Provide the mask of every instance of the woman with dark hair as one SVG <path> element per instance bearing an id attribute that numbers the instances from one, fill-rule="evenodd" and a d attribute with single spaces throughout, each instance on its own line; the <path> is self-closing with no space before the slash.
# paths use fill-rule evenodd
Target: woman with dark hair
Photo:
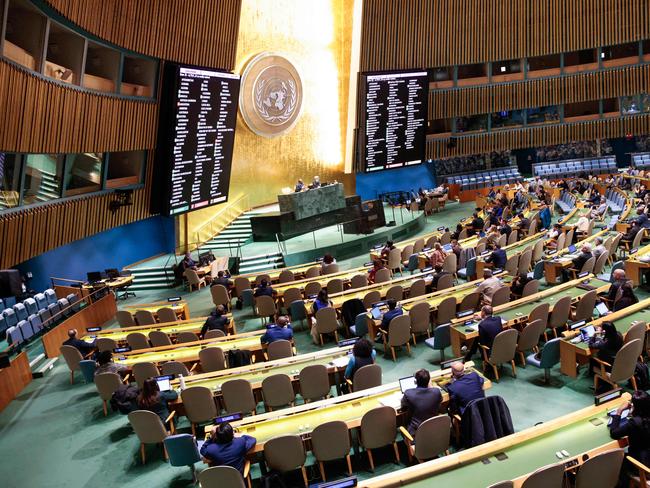
<path id="1" fill-rule="evenodd" d="M 323 268 L 331 264 L 335 264 L 336 262 L 335 258 L 329 253 L 325 253 L 327 254 L 324 254 L 323 259 L 321 263 L 321 265 Z"/>
<path id="2" fill-rule="evenodd" d="M 613 307 L 614 312 L 621 310 L 634 304 L 638 303 L 638 299 L 634 293 L 632 286 L 630 282 L 625 282 L 620 286 L 621 293 L 620 297 L 615 300 Z"/>
<path id="3" fill-rule="evenodd" d="M 328 294 L 326 289 L 321 289 L 318 294 L 317 298 L 315 300 L 312 305 L 312 309 L 314 316 L 320 309 L 328 307 L 332 307 L 333 305 L 332 301 L 328 299 Z"/>
<path id="4" fill-rule="evenodd" d="M 354 344 L 352 352 L 344 374 L 345 378 L 352 379 L 356 371 L 362 367 L 367 365 L 374 364 L 376 355 L 376 352 L 373 348 L 371 343 L 366 339 L 361 338 Z"/>
<path id="5" fill-rule="evenodd" d="M 141 390 L 137 397 L 137 404 L 139 409 L 151 411 L 159 416 L 164 424 L 169 415 L 168 402 L 177 399 L 178 395 L 176 391 L 172 390 L 161 392 L 159 388 L 158 384 L 154 378 L 147 378 L 144 382 Z"/>
<path id="6" fill-rule="evenodd" d="M 598 358 L 603 361 L 612 364 L 617 353 L 623 347 L 623 336 L 617 331 L 614 323 L 610 321 L 604 321 L 601 326 L 602 338 L 595 335 L 589 340 L 589 348 L 598 352 Z M 591 368 L 593 373 L 593 367 L 599 367 L 599 363 L 592 361 Z"/>
<path id="7" fill-rule="evenodd" d="M 635 459 L 646 465 L 650 465 L 650 395 L 644 391 L 638 390 L 632 393 L 631 403 L 623 403 L 611 417 L 611 424 L 609 425 L 610 435 L 613 439 L 628 438 L 628 454 Z M 624 420 L 621 416 L 623 411 L 631 409 L 628 415 Z"/>

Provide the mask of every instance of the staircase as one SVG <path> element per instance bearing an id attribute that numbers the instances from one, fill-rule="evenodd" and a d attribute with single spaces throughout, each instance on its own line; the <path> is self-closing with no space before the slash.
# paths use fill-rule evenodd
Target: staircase
<path id="1" fill-rule="evenodd" d="M 59 193 L 59 184 L 56 175 L 42 170 L 40 170 L 41 178 L 41 183 L 38 191 L 36 195 L 36 201 L 42 202 L 49 201 L 53 199 L 60 198 Z"/>
<path id="2" fill-rule="evenodd" d="M 210 240 L 201 246 L 201 249 L 217 250 L 234 248 L 246 244 L 252 240 L 252 230 L 250 220 L 251 216 L 256 214 L 254 211 L 249 211 L 242 214 L 233 221 L 225 228 Z"/>
<path id="3" fill-rule="evenodd" d="M 126 268 L 124 269 L 131 272 L 134 278 L 134 283 L 129 287 L 129 291 L 136 292 L 139 290 L 154 290 L 162 288 L 169 288 L 173 286 L 174 280 L 174 273 L 173 271 L 174 261 L 171 259 L 166 269 L 164 266 Z"/>
<path id="4" fill-rule="evenodd" d="M 272 269 L 281 268 L 285 266 L 283 257 L 281 253 L 277 253 L 273 254 L 269 254 L 249 256 L 242 256 L 239 268 L 239 274 L 253 273 Z"/>

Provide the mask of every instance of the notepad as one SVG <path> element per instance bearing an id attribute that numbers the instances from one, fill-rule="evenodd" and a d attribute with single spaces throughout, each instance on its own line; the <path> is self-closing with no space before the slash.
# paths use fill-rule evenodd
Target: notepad
<path id="1" fill-rule="evenodd" d="M 335 359 L 331 361 L 332 365 L 337 368 L 341 368 L 347 366 L 349 360 L 348 356 L 343 356 Z"/>
<path id="2" fill-rule="evenodd" d="M 380 403 L 384 406 L 388 406 L 398 410 L 401 406 L 402 392 L 397 392 L 390 395 L 380 400 Z"/>

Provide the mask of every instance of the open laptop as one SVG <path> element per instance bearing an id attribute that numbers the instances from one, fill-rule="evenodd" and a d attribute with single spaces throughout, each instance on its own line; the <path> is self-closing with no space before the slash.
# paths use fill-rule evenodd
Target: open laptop
<path id="1" fill-rule="evenodd" d="M 568 249 L 569 254 L 571 254 L 575 253 L 577 249 L 575 245 L 573 245 L 573 244 L 569 246 Z"/>
<path id="2" fill-rule="evenodd" d="M 155 379 L 160 391 L 162 392 L 171 390 L 171 381 L 174 377 L 174 375 L 164 375 L 162 376 L 158 376 L 153 378 Z"/>
<path id="3" fill-rule="evenodd" d="M 371 315 L 374 320 L 381 320 L 383 315 L 380 308 L 378 307 L 372 307 L 370 313 L 371 311 Z"/>
<path id="4" fill-rule="evenodd" d="M 414 376 L 410 376 L 399 379 L 399 383 L 401 392 L 403 393 L 407 390 L 416 388 L 417 386 L 416 381 Z"/>
<path id="5" fill-rule="evenodd" d="M 595 334 L 595 328 L 592 324 L 581 329 L 580 330 L 581 337 L 583 342 L 588 342 Z"/>
<path id="6" fill-rule="evenodd" d="M 601 302 L 596 305 L 595 308 L 599 314 L 599 318 L 610 313 L 609 309 L 605 303 Z"/>
<path id="7" fill-rule="evenodd" d="M 450 244 L 447 244 L 443 245 L 443 250 L 446 252 L 450 252 L 452 249 L 452 245 Z"/>

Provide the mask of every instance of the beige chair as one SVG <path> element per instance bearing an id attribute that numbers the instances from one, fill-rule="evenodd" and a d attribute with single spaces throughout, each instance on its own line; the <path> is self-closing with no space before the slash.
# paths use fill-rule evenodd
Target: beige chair
<path id="1" fill-rule="evenodd" d="M 326 462 L 345 458 L 347 463 L 348 475 L 352 476 L 352 467 L 349 453 L 351 445 L 350 441 L 350 437 L 347 424 L 342 421 L 331 421 L 319 425 L 312 431 L 311 437 L 312 452 L 318 463 L 321 477 L 326 482 L 326 476 L 324 464 Z"/>
<path id="2" fill-rule="evenodd" d="M 237 297 L 241 297 L 243 291 L 247 289 L 251 289 L 251 283 L 249 279 L 245 277 L 238 277 L 234 278 L 234 284 L 235 290 Z"/>
<path id="3" fill-rule="evenodd" d="M 132 372 L 135 379 L 139 387 L 142 388 L 145 380 L 152 377 L 159 376 L 160 374 L 159 370 L 153 362 L 141 362 L 133 364 L 132 368 Z"/>
<path id="4" fill-rule="evenodd" d="M 369 292 L 364 296 L 363 301 L 364 306 L 366 309 L 371 308 L 373 304 L 381 301 L 381 295 L 379 291 L 375 290 Z"/>
<path id="5" fill-rule="evenodd" d="M 406 346 L 409 355 L 411 355 L 410 344 L 411 335 L 410 326 L 410 319 L 408 315 L 402 315 L 392 318 L 389 324 L 388 331 L 384 331 L 380 329 L 383 337 L 384 349 L 386 353 L 389 347 L 390 349 L 393 361 L 396 361 L 396 355 L 395 350 L 397 347 Z"/>
<path id="6" fill-rule="evenodd" d="M 217 284 L 211 286 L 210 289 L 213 304 L 216 306 L 220 305 L 224 305 L 228 311 L 230 309 L 231 299 L 227 289 L 224 285 Z"/>
<path id="7" fill-rule="evenodd" d="M 321 274 L 321 267 L 319 266 L 313 266 L 308 269 L 305 274 L 305 278 L 316 278 L 320 276 Z"/>
<path id="8" fill-rule="evenodd" d="M 592 256 L 583 264 L 580 270 L 573 268 L 569 268 L 568 270 L 572 275 L 571 279 L 577 279 L 579 274 L 586 273 L 592 273 L 595 265 L 595 258 Z"/>
<path id="9" fill-rule="evenodd" d="M 443 262 L 443 271 L 450 273 L 455 276 L 458 269 L 457 261 L 457 257 L 455 253 L 451 252 L 445 258 Z"/>
<path id="10" fill-rule="evenodd" d="M 201 367 L 201 369 L 204 373 L 216 371 L 220 371 L 226 369 L 226 363 L 225 356 L 222 349 L 218 347 L 207 347 L 199 351 L 199 360 Z"/>
<path id="11" fill-rule="evenodd" d="M 609 253 L 607 251 L 603 251 L 596 261 L 593 268 L 592 273 L 597 276 L 603 273 L 604 269 L 609 257 Z"/>
<path id="12" fill-rule="evenodd" d="M 84 359 L 82 355 L 78 349 L 72 346 L 68 345 L 62 345 L 60 348 L 60 352 L 63 356 L 66 363 L 70 371 L 70 383 L 73 384 L 74 382 L 74 371 L 80 371 L 80 362 Z"/>
<path id="13" fill-rule="evenodd" d="M 187 268 L 183 273 L 183 274 L 187 281 L 187 286 L 190 293 L 195 287 L 198 291 L 201 287 L 206 286 L 205 278 L 200 278 L 197 272 L 191 268 Z"/>
<path id="14" fill-rule="evenodd" d="M 497 290 L 493 295 L 491 302 L 491 307 L 495 307 L 506 304 L 510 301 L 510 288 L 507 286 L 503 286 Z"/>
<path id="15" fill-rule="evenodd" d="M 367 275 L 363 275 L 359 274 L 360 275 L 355 275 L 351 278 L 350 283 L 351 288 L 353 289 L 362 288 L 368 286 L 368 279 Z"/>
<path id="16" fill-rule="evenodd" d="M 549 314 L 550 306 L 548 302 L 544 302 L 536 306 L 531 311 L 528 316 L 528 323 L 538 320 L 542 322 L 543 326 L 543 330 L 545 330 L 548 323 Z"/>
<path id="17" fill-rule="evenodd" d="M 182 331 L 177 334 L 176 338 L 176 342 L 180 344 L 183 343 L 188 343 L 195 342 L 200 340 L 197 334 L 193 332 L 189 331 Z"/>
<path id="18" fill-rule="evenodd" d="M 284 308 L 287 310 L 289 310 L 291 304 L 295 301 L 302 301 L 303 297 L 302 293 L 300 289 L 295 287 L 292 287 L 285 290 L 284 291 L 282 299 L 283 300 Z"/>
<path id="19" fill-rule="evenodd" d="M 512 231 L 509 235 L 507 241 L 507 246 L 509 246 L 515 244 L 518 240 L 518 236 L 517 231 Z"/>
<path id="20" fill-rule="evenodd" d="M 484 345 L 481 345 L 484 360 L 483 367 L 484 372 L 487 365 L 492 366 L 496 381 L 499 382 L 499 366 L 504 363 L 510 363 L 514 377 L 516 377 L 516 369 L 514 360 L 517 346 L 518 332 L 514 329 L 508 329 L 499 333 L 495 338 L 491 349 Z"/>
<path id="21" fill-rule="evenodd" d="M 156 323 L 156 319 L 153 315 L 149 310 L 136 310 L 134 316 L 135 314 L 135 321 L 140 325 L 153 325 Z M 173 321 L 177 321 L 175 317 Z"/>
<path id="22" fill-rule="evenodd" d="M 275 316 L 277 312 L 275 302 L 273 298 L 267 295 L 261 295 L 255 299 L 256 312 L 257 316 L 261 318 L 263 324 L 267 323 L 267 322 L 271 316 Z"/>
<path id="23" fill-rule="evenodd" d="M 501 234 L 497 240 L 497 244 L 502 248 L 508 245 L 507 244 L 508 235 L 504 234 Z M 512 236 L 512 231 L 511 234 Z"/>
<path id="24" fill-rule="evenodd" d="M 632 324 L 626 333 L 624 338 L 624 342 L 627 343 L 635 339 L 640 340 L 641 344 L 645 344 L 646 338 L 646 332 L 647 326 L 646 322 L 639 321 Z"/>
<path id="25" fill-rule="evenodd" d="M 266 352 L 267 357 L 269 361 L 291 357 L 293 356 L 293 347 L 291 342 L 287 340 L 276 340 L 268 345 Z"/>
<path id="26" fill-rule="evenodd" d="M 403 299 L 403 295 L 404 295 L 403 289 L 401 285 L 394 285 L 387 290 L 386 295 L 386 300 L 388 300 L 392 299 L 399 302 Z"/>
<path id="27" fill-rule="evenodd" d="M 533 279 L 524 285 L 524 287 L 522 291 L 522 298 L 525 297 L 530 296 L 536 293 L 538 293 L 539 289 L 539 281 L 535 279 Z"/>
<path id="28" fill-rule="evenodd" d="M 530 321 L 522 330 L 519 336 L 516 351 L 520 358 L 524 368 L 526 366 L 525 353 L 531 350 L 538 353 L 538 346 L 541 335 L 544 333 L 545 325 L 544 321 L 537 319 L 539 320 Z"/>
<path id="29" fill-rule="evenodd" d="M 404 247 L 401 252 L 401 259 L 402 263 L 404 263 L 408 261 L 410 257 L 413 253 L 414 245 L 410 244 Z"/>
<path id="30" fill-rule="evenodd" d="M 247 380 L 241 379 L 233 379 L 222 383 L 221 390 L 225 408 L 228 413 L 235 413 L 237 412 L 255 414 L 257 403 L 254 397 L 251 385 Z"/>
<path id="31" fill-rule="evenodd" d="M 251 488 L 250 478 L 249 474 L 250 468 L 250 461 L 246 460 L 244 468 L 244 476 L 235 468 L 228 466 L 213 466 L 203 470 L 199 473 L 198 478 L 199 484 L 201 488 Z"/>
<path id="32" fill-rule="evenodd" d="M 304 292 L 305 298 L 316 295 L 321 291 L 322 287 L 322 285 L 317 281 L 313 281 L 315 282 L 310 282 L 306 284 L 304 288 Z"/>
<path id="33" fill-rule="evenodd" d="M 151 347 L 147 338 L 145 335 L 139 332 L 133 332 L 128 334 L 126 338 L 127 343 L 132 350 L 147 349 Z"/>
<path id="34" fill-rule="evenodd" d="M 514 488 L 514 484 L 513 482 L 508 480 L 509 481 L 502 481 L 488 486 L 487 488 Z"/>
<path id="35" fill-rule="evenodd" d="M 619 384 L 629 380 L 634 390 L 637 390 L 637 383 L 634 374 L 635 369 L 638 359 L 642 352 L 643 344 L 639 339 L 635 339 L 628 342 L 618 351 L 612 365 L 595 357 L 591 358 L 599 364 L 594 367 L 594 387 L 597 391 L 600 379 L 610 384 L 615 389 Z M 611 372 L 606 371 L 611 367 Z"/>
<path id="36" fill-rule="evenodd" d="M 376 364 L 371 364 L 359 368 L 354 374 L 352 381 L 346 380 L 348 384 L 352 386 L 352 391 L 356 392 L 382 385 L 382 370 L 380 366 Z"/>
<path id="37" fill-rule="evenodd" d="M 469 232 L 468 229 L 464 228 L 459 234 L 458 239 L 460 241 L 467 239 L 468 237 Z"/>
<path id="38" fill-rule="evenodd" d="M 284 269 L 286 270 L 281 271 L 278 278 L 278 282 L 281 283 L 287 283 L 291 282 L 295 280 L 295 277 L 294 272 L 288 269 Z"/>
<path id="39" fill-rule="evenodd" d="M 426 283 L 424 279 L 419 279 L 412 282 L 409 288 L 408 292 L 409 298 L 414 298 L 426 294 Z"/>
<path id="40" fill-rule="evenodd" d="M 339 265 L 336 263 L 332 263 L 330 264 L 322 266 L 321 275 L 326 275 L 338 273 L 340 270 Z"/>
<path id="41" fill-rule="evenodd" d="M 169 337 L 165 332 L 161 331 L 154 330 L 154 331 L 149 332 L 149 340 L 151 343 L 152 347 L 160 347 L 164 346 L 173 345 Z"/>
<path id="42" fill-rule="evenodd" d="M 410 327 L 414 345 L 416 345 L 416 336 L 426 334 L 429 338 L 431 329 L 430 325 L 431 321 L 430 307 L 428 302 L 419 302 L 412 306 L 408 313 L 410 320 Z"/>
<path id="43" fill-rule="evenodd" d="M 565 248 L 565 243 L 567 238 L 567 234 L 563 232 L 558 236 L 557 241 L 556 248 L 557 250 L 561 250 Z"/>
<path id="44" fill-rule="evenodd" d="M 412 254 L 417 254 L 421 252 L 425 246 L 425 242 L 424 238 L 418 238 L 413 245 Z"/>
<path id="45" fill-rule="evenodd" d="M 146 410 L 136 410 L 128 413 L 128 419 L 140 442 L 140 451 L 141 461 L 143 465 L 146 463 L 146 455 L 145 444 L 159 444 L 163 445 L 163 451 L 165 459 L 169 458 L 164 447 L 164 439 L 169 435 L 167 429 L 158 415 L 152 411 Z M 168 418 L 168 423 L 173 419 L 173 413 Z"/>
<path id="46" fill-rule="evenodd" d="M 576 307 L 576 311 L 571 320 L 578 321 L 584 320 L 589 321 L 593 318 L 593 312 L 596 302 L 597 298 L 597 290 L 591 290 L 585 294 L 580 298 Z"/>
<path id="47" fill-rule="evenodd" d="M 110 338 L 100 337 L 96 339 L 95 344 L 99 352 L 108 351 L 112 352 L 117 346 L 117 342 Z"/>
<path id="48" fill-rule="evenodd" d="M 94 382 L 100 397 L 103 403 L 103 410 L 104 416 L 108 416 L 108 403 L 111 399 L 113 394 L 123 383 L 118 373 L 102 373 L 95 375 Z"/>
<path id="49" fill-rule="evenodd" d="M 532 473 L 526 478 L 520 488 L 563 488 L 564 470 L 564 464 L 553 464 L 541 468 Z"/>
<path id="50" fill-rule="evenodd" d="M 438 415 L 438 416 L 430 418 L 420 424 L 417 429 L 414 436 L 411 436 L 406 428 L 400 426 L 400 431 L 405 442 L 410 461 L 414 456 L 421 463 L 428 460 L 436 458 L 442 454 L 448 454 L 449 450 L 451 433 L 451 418 L 447 415 Z"/>
<path id="51" fill-rule="evenodd" d="M 213 396 L 212 392 L 209 388 L 202 386 L 193 386 L 181 391 L 181 399 L 185 408 L 186 416 L 191 423 L 192 433 L 196 437 L 196 427 L 198 424 L 211 422 L 218 414 L 217 408 Z"/>
<path id="52" fill-rule="evenodd" d="M 519 255 L 516 255 L 516 254 L 511 256 L 507 259 L 506 264 L 504 268 L 506 272 L 512 276 L 516 275 L 518 271 Z"/>
<path id="53" fill-rule="evenodd" d="M 219 329 L 211 329 L 213 330 L 208 330 L 204 335 L 203 339 L 214 339 L 226 336 L 225 332 Z"/>
<path id="54" fill-rule="evenodd" d="M 178 321 L 178 317 L 173 309 L 169 307 L 164 307 L 157 310 L 156 314 L 160 323 L 172 323 Z"/>
<path id="55" fill-rule="evenodd" d="M 449 296 L 441 301 L 437 308 L 436 315 L 435 324 L 438 325 L 447 323 L 452 321 L 456 314 L 457 302 L 455 297 Z"/>
<path id="56" fill-rule="evenodd" d="M 372 453 L 372 449 L 380 448 L 392 444 L 397 462 L 400 462 L 399 452 L 395 439 L 397 431 L 396 422 L 396 412 L 392 407 L 386 406 L 380 406 L 372 409 L 365 413 L 361 419 L 360 432 L 360 444 L 367 452 L 371 472 L 375 469 Z"/>
<path id="57" fill-rule="evenodd" d="M 306 470 L 304 464 L 306 460 L 306 455 L 302 439 L 299 435 L 285 435 L 270 439 L 264 445 L 264 458 L 269 469 L 284 473 L 300 469 L 302 473 L 304 484 L 308 486 L 308 479 Z"/>
<path id="58" fill-rule="evenodd" d="M 471 310 L 476 311 L 480 305 L 481 294 L 477 292 L 473 292 L 464 296 L 459 306 L 459 311 L 464 311 Z"/>
<path id="59" fill-rule="evenodd" d="M 538 239 L 533 248 L 532 255 L 532 263 L 537 263 L 538 261 L 542 259 L 544 252 L 544 239 Z"/>
<path id="60" fill-rule="evenodd" d="M 130 327 L 137 326 L 134 318 L 131 312 L 123 310 L 118 310 L 116 313 L 116 318 L 117 322 L 120 327 Z"/>
<path id="61" fill-rule="evenodd" d="M 272 281 L 269 274 L 267 273 L 264 273 L 257 275 L 255 279 L 255 284 L 259 286 L 263 280 L 270 284 Z"/>
<path id="62" fill-rule="evenodd" d="M 436 285 L 436 291 L 440 291 L 446 289 L 452 288 L 454 285 L 454 275 L 450 273 L 442 276 L 438 279 L 438 281 Z"/>
<path id="63" fill-rule="evenodd" d="M 342 280 L 338 278 L 334 278 L 329 281 L 326 286 L 328 294 L 338 293 L 343 292 L 344 287 L 343 286 L 343 282 Z"/>
<path id="64" fill-rule="evenodd" d="M 301 369 L 299 374 L 300 394 L 306 403 L 325 398 L 329 396 L 331 388 L 328 371 L 326 366 L 321 364 L 316 364 L 307 366 Z"/>
<path id="65" fill-rule="evenodd" d="M 295 401 L 295 395 L 291 378 L 285 374 L 274 374 L 276 375 L 267 376 L 262 382 L 262 393 L 265 405 L 268 411 L 287 406 L 293 406 Z"/>
<path id="66" fill-rule="evenodd" d="M 390 251 L 388 257 L 388 261 L 387 265 L 388 269 L 392 272 L 399 271 L 401 275 L 403 270 L 402 257 L 402 252 L 399 248 L 395 248 Z"/>
<path id="67" fill-rule="evenodd" d="M 587 459 L 580 467 L 577 473 L 575 481 L 575 488 L 612 488 L 617 486 L 622 465 L 625 454 L 623 449 L 615 449 L 602 452 Z"/>
<path id="68" fill-rule="evenodd" d="M 161 371 L 163 375 L 182 375 L 186 377 L 190 375 L 190 372 L 186 366 L 182 362 L 174 361 L 169 361 L 161 365 Z"/>
<path id="69" fill-rule="evenodd" d="M 391 280 L 391 270 L 387 268 L 383 268 L 378 270 L 375 274 L 375 283 L 383 283 L 387 282 Z"/>
<path id="70" fill-rule="evenodd" d="M 339 342 L 338 331 L 339 325 L 335 309 L 331 307 L 325 307 L 317 311 L 315 315 L 316 321 L 316 329 L 319 336 L 321 347 L 324 343 L 323 338 L 324 334 L 334 334 L 335 342 Z"/>
<path id="71" fill-rule="evenodd" d="M 557 330 L 565 327 L 569 318 L 571 306 L 571 297 L 567 296 L 564 296 L 555 303 L 549 317 L 548 323 L 548 327 L 553 331 L 554 337 L 557 337 Z M 545 332 L 545 340 L 549 340 L 547 335 Z"/>

